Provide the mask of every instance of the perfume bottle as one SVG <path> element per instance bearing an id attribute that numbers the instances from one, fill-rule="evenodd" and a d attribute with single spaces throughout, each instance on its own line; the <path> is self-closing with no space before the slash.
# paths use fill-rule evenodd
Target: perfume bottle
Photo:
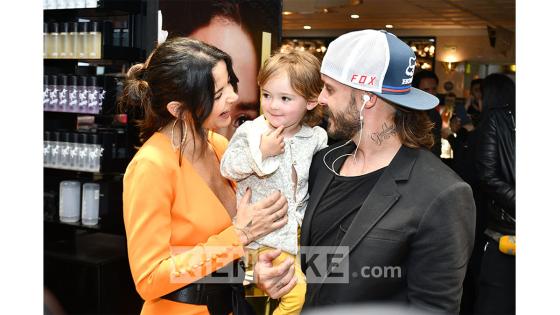
<path id="1" fill-rule="evenodd" d="M 48 35 L 49 31 L 48 28 L 48 23 L 43 23 L 43 58 L 47 58 L 48 56 L 47 49 L 48 51 Z"/>
<path id="2" fill-rule="evenodd" d="M 60 183 L 59 200 L 59 218 L 61 222 L 78 222 L 80 219 L 80 191 L 81 186 L 80 182 L 76 181 L 63 181 Z"/>
<path id="3" fill-rule="evenodd" d="M 88 105 L 88 94 L 87 77 L 85 76 L 80 76 L 78 82 L 78 107 L 77 112 L 84 113 L 88 112 L 87 111 Z"/>
<path id="4" fill-rule="evenodd" d="M 82 190 L 82 224 L 87 225 L 94 225 L 98 224 L 99 216 L 99 205 L 100 185 L 97 183 L 84 183 Z"/>
<path id="5" fill-rule="evenodd" d="M 51 164 L 51 147 L 50 136 L 50 132 L 46 131 L 44 133 L 44 143 L 43 158 L 43 162 L 44 166 L 49 167 Z"/>
<path id="6" fill-rule="evenodd" d="M 94 22 L 89 23 L 89 31 L 87 37 L 88 37 L 87 44 L 90 59 L 101 59 L 102 36 L 102 34 L 100 30 L 100 26 L 99 22 L 94 21 Z"/>
<path id="7" fill-rule="evenodd" d="M 44 80 L 43 78 L 44 85 L 43 100 L 44 110 L 48 109 L 49 108 L 50 100 L 50 92 L 49 77 L 48 75 L 44 75 Z"/>
<path id="8" fill-rule="evenodd" d="M 78 77 L 76 76 L 70 76 L 69 79 L 67 89 L 68 87 L 68 105 L 66 111 L 69 112 L 77 112 L 78 108 Z"/>
<path id="9" fill-rule="evenodd" d="M 80 133 L 78 137 L 79 141 L 78 142 L 78 155 L 76 169 L 85 171 L 86 169 L 88 155 L 89 151 L 89 147 L 88 143 L 87 134 L 81 133 Z"/>
<path id="10" fill-rule="evenodd" d="M 70 43 L 69 27 L 69 23 L 65 22 L 59 24 L 60 25 L 59 29 L 60 29 L 59 35 L 60 51 L 59 58 L 63 59 L 67 59 L 71 58 L 70 55 L 71 48 Z"/>
<path id="11" fill-rule="evenodd" d="M 88 37 L 87 33 L 88 27 L 88 22 L 79 22 L 78 29 L 78 53 L 77 58 L 81 59 L 85 59 L 88 58 L 88 40 L 87 42 Z"/>
<path id="12" fill-rule="evenodd" d="M 78 23 L 76 22 L 72 22 L 70 23 L 69 24 L 69 31 L 68 36 L 69 40 L 68 45 L 69 43 L 69 47 L 67 51 L 68 58 L 72 59 L 77 58 L 78 58 L 79 52 L 78 43 L 79 45 L 78 30 Z"/>
<path id="13" fill-rule="evenodd" d="M 71 148 L 70 141 L 71 141 L 70 137 L 70 133 L 66 132 L 62 132 L 62 141 L 60 144 L 60 162 L 58 167 L 61 168 L 65 169 L 69 168 L 70 162 L 70 152 Z"/>
<path id="14" fill-rule="evenodd" d="M 99 138 L 97 134 L 91 134 L 88 141 L 89 147 L 87 166 L 86 167 L 88 171 L 99 172 L 100 168 L 100 161 L 102 154 L 102 150 L 101 146 L 99 142 Z"/>
<path id="15" fill-rule="evenodd" d="M 48 34 L 48 57 L 51 58 L 55 59 L 59 58 L 60 47 L 59 42 L 59 27 L 58 23 L 51 23 L 49 28 L 50 32 Z"/>
<path id="16" fill-rule="evenodd" d="M 58 104 L 58 91 L 59 93 L 58 86 L 58 79 L 56 75 L 52 75 L 50 76 L 49 93 L 49 110 L 53 110 L 57 108 Z"/>
<path id="17" fill-rule="evenodd" d="M 59 90 L 58 97 L 58 104 L 57 111 L 66 112 L 68 107 L 69 92 L 67 84 L 68 78 L 66 75 L 60 75 L 58 81 L 59 85 L 58 86 Z"/>
<path id="18" fill-rule="evenodd" d="M 50 166 L 54 168 L 58 168 L 60 161 L 60 133 L 58 132 L 51 132 L 51 161 Z"/>
<path id="19" fill-rule="evenodd" d="M 88 89 L 88 107 L 87 112 L 97 114 L 99 111 L 99 88 L 97 85 L 97 77 L 93 76 L 89 76 Z"/>
<path id="20" fill-rule="evenodd" d="M 70 144 L 69 161 L 68 168 L 71 169 L 76 169 L 78 164 L 79 144 L 79 138 L 78 133 L 74 132 L 70 134 Z"/>

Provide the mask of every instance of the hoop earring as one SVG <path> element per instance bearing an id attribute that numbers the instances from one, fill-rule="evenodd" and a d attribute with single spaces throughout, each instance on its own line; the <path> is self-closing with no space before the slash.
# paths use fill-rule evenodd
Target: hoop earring
<path id="1" fill-rule="evenodd" d="M 179 119 L 175 119 L 175 120 L 172 126 L 171 135 L 172 145 L 175 150 L 176 150 L 183 147 L 183 146 L 186 141 L 187 135 L 187 126 L 185 121 L 183 120 L 181 120 L 183 124 L 183 133 L 179 146 L 176 146 L 175 143 L 174 139 L 175 139 L 174 135 L 174 131 L 176 124 Z"/>

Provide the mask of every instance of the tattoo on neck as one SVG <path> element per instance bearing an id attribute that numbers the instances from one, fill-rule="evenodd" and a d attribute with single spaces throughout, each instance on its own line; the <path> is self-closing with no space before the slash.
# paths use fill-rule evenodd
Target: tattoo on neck
<path id="1" fill-rule="evenodd" d="M 385 121 L 382 126 L 382 130 L 379 132 L 372 132 L 370 135 L 371 140 L 378 145 L 381 145 L 383 141 L 387 140 L 392 136 L 396 135 L 396 128 L 394 124 L 388 125 Z"/>

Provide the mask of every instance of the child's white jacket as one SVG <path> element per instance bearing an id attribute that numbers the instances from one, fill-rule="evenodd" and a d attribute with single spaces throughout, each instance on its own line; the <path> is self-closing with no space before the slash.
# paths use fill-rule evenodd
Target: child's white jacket
<path id="1" fill-rule="evenodd" d="M 252 191 L 252 203 L 256 202 L 272 194 L 275 190 L 279 190 L 286 196 L 288 203 L 288 224 L 252 243 L 247 247 L 255 249 L 263 245 L 280 249 L 294 255 L 297 255 L 297 228 L 301 225 L 307 204 L 308 196 L 308 181 L 310 165 L 314 154 L 327 146 L 327 132 L 319 126 L 311 128 L 305 124 L 292 138 L 284 139 L 285 145 L 284 153 L 263 160 L 260 148 L 261 135 L 270 130 L 264 116 L 260 115 L 257 119 L 243 123 L 236 131 L 230 141 L 221 161 L 221 172 L 224 177 L 237 182 L 237 201 L 241 199 L 248 186 Z M 292 179 L 292 167 L 297 175 L 296 188 Z"/>

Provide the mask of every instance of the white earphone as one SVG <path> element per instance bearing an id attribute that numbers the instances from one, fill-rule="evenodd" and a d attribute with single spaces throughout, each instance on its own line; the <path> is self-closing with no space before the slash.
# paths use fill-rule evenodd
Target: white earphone
<path id="1" fill-rule="evenodd" d="M 365 106 L 366 103 L 370 100 L 370 96 L 366 95 L 364 95 L 362 96 L 363 102 L 363 104 L 360 110 L 360 121 L 364 120 L 363 119 L 363 110 Z"/>

